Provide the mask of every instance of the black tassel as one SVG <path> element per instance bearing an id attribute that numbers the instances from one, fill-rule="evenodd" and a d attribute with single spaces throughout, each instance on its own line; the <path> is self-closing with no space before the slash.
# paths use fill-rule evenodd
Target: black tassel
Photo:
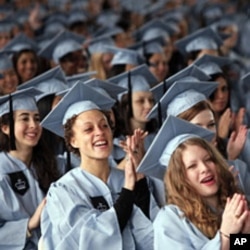
<path id="1" fill-rule="evenodd" d="M 131 78 L 131 74 L 129 70 L 128 75 L 128 103 L 129 113 L 129 117 L 133 117 L 133 113 L 132 102 L 132 91 Z"/>
<path id="2" fill-rule="evenodd" d="M 10 150 L 16 150 L 15 138 L 14 121 L 13 108 L 12 97 L 10 93 L 9 95 L 9 117 L 10 121 L 9 119 L 10 133 Z"/>
<path id="3" fill-rule="evenodd" d="M 162 125 L 162 113 L 161 104 L 159 101 L 157 104 L 158 118 L 158 128 L 160 129 Z"/>
<path id="4" fill-rule="evenodd" d="M 67 149 L 66 151 L 66 171 L 64 172 L 67 172 L 71 170 L 72 169 L 71 164 L 71 155 L 69 151 Z"/>
<path id="5" fill-rule="evenodd" d="M 163 82 L 163 96 L 164 94 L 167 90 L 166 83 L 167 85 L 167 78 L 165 78 Z"/>

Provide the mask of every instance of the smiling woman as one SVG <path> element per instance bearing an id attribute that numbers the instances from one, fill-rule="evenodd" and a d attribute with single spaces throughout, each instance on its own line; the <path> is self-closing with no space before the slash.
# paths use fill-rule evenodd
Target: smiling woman
<path id="1" fill-rule="evenodd" d="M 65 137 L 65 141 L 69 150 L 80 157 L 79 167 L 72 169 L 50 187 L 41 222 L 42 228 L 42 236 L 41 241 L 47 250 L 61 248 L 67 249 L 74 244 L 74 249 L 100 249 L 104 247 L 111 250 L 124 249 L 153 249 L 153 235 L 151 218 L 153 219 L 157 210 L 157 206 L 149 190 L 147 179 L 142 175 L 135 175 L 135 161 L 132 150 L 133 137 L 129 137 L 127 141 L 129 156 L 124 172 L 116 168 L 110 167 L 109 160 L 113 146 L 111 129 L 107 118 L 101 109 L 109 111 L 116 101 L 100 93 L 78 81 L 42 122 L 42 126 L 60 136 Z"/>
<path id="2" fill-rule="evenodd" d="M 36 249 L 40 233 L 40 215 L 45 203 L 44 197 L 48 189 L 51 182 L 55 181 L 58 177 L 56 161 L 40 139 L 42 131 L 40 123 L 40 118 L 34 97 L 42 92 L 32 88 L 22 91 L 15 91 L 11 96 L 7 95 L 0 98 L 0 160 L 0 199 L 1 220 L 0 235 L 0 248 L 11 249 L 17 247 L 21 249 Z M 15 241 L 10 241 L 9 237 L 10 233 L 13 237 Z"/>

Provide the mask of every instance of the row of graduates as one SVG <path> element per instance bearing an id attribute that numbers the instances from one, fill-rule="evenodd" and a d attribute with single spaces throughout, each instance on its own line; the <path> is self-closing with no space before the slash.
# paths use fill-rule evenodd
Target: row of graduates
<path id="1" fill-rule="evenodd" d="M 96 79 L 76 81 L 71 88 L 65 88 L 66 79 L 59 66 L 19 86 L 19 90 L 0 98 L 1 115 L 1 189 L 3 200 L 1 204 L 1 245 L 7 249 L 35 249 L 40 238 L 40 249 L 66 249 L 73 246 L 77 249 L 101 248 L 104 244 L 111 249 L 160 249 L 167 246 L 200 249 L 205 246 L 212 249 L 229 249 L 229 234 L 234 233 L 249 233 L 250 221 L 247 199 L 250 191 L 248 181 L 248 129 L 242 124 L 223 146 L 224 151 L 219 152 L 215 145 L 220 149 L 221 140 L 213 141 L 217 138 L 215 113 L 207 99 L 218 90 L 219 83 L 208 81 L 209 77 L 195 65 L 191 65 L 165 81 L 154 86 L 156 80 L 146 65 L 142 65 L 116 76 L 107 81 Z M 111 118 L 118 117 L 115 107 L 117 101 L 126 101 L 126 110 L 130 123 L 132 134 L 115 134 L 119 121 Z M 58 97 L 63 98 L 47 111 L 40 124 L 41 109 L 37 108 L 38 102 L 49 96 L 53 96 L 52 103 Z M 218 62 L 212 60 L 210 55 L 210 61 L 206 63 L 210 70 L 222 72 Z M 44 130 L 54 133 L 53 142 L 44 141 Z M 66 150 L 60 138 L 64 138 L 67 148 L 72 154 L 60 155 Z M 150 129 L 155 123 L 158 119 L 159 129 Z M 53 146 L 61 153 L 56 156 Z M 227 153 L 232 162 L 226 162 Z M 15 235 L 15 241 L 9 239 Z M 71 168 L 76 167 L 69 171 L 69 160 Z M 137 118 L 141 115 L 144 121 Z M 154 98 L 158 101 L 154 106 Z M 146 126 L 139 127 L 142 122 Z M 124 127 L 129 125 L 123 122 Z"/>
<path id="2" fill-rule="evenodd" d="M 177 113 L 168 110 L 167 113 L 185 119 L 213 130 L 217 129 L 217 146 L 226 158 L 234 161 L 230 163 L 236 169 L 235 176 L 241 189 L 247 197 L 249 190 L 247 185 L 249 158 L 247 153 L 249 133 L 243 121 L 248 124 L 247 84 L 249 77 L 247 73 L 242 79 L 242 88 L 238 89 L 238 85 L 228 85 L 220 66 L 230 61 L 212 56 L 205 56 L 195 62 L 206 74 L 193 65 L 180 71 L 183 66 L 183 61 L 174 64 L 177 74 L 166 79 L 167 58 L 162 54 L 162 39 L 158 34 L 164 34 L 164 39 L 168 38 L 164 25 L 158 20 L 149 24 L 150 30 L 144 35 L 144 39 L 151 38 L 138 45 L 143 52 L 148 68 L 143 65 L 115 78 L 114 72 L 108 74 L 108 82 L 93 80 L 85 84 L 100 90 L 104 88 L 110 97 L 120 100 L 118 110 L 114 107 L 108 112 L 109 118 L 113 110 L 115 119 L 110 124 L 114 136 L 112 153 L 110 153 L 110 140 L 108 134 L 98 139 L 90 139 L 85 143 L 83 134 L 77 136 L 80 142 L 74 138 L 76 124 L 72 120 L 68 129 L 74 128 L 74 133 L 69 133 L 66 143 L 74 154 L 64 156 L 65 148 L 63 142 L 50 133 L 46 138 L 47 148 L 41 145 L 48 130 L 64 138 L 64 134 L 60 129 L 63 119 L 52 117 L 53 123 L 47 126 L 44 120 L 42 136 L 40 129 L 30 129 L 20 134 L 16 133 L 16 151 L 9 147 L 9 138 L 3 135 L 4 144 L 1 148 L 3 160 L 3 183 L 4 195 L 1 223 L 1 241 L 6 249 L 20 248 L 31 249 L 35 247 L 40 236 L 40 217 L 43 210 L 42 227 L 42 242 L 46 249 L 77 248 L 99 248 L 106 244 L 113 248 L 133 249 L 152 249 L 152 224 L 147 218 L 153 221 L 158 213 L 158 208 L 166 204 L 162 179 L 167 165 L 171 169 L 168 161 L 162 161 L 161 168 L 154 167 L 160 158 L 155 152 L 162 152 L 170 138 L 161 144 L 159 140 L 173 134 L 169 121 L 162 128 L 163 134 L 159 134 L 155 118 L 147 122 L 146 116 L 157 118 L 159 128 L 165 119 L 167 107 L 179 109 L 179 100 L 188 102 L 180 102 L 183 108 L 196 108 L 181 116 L 182 108 Z M 184 185 L 173 194 L 168 189 L 167 202 L 179 206 L 174 212 L 179 214 L 184 213 L 188 227 L 197 234 L 187 239 L 185 231 L 179 229 L 179 219 L 167 209 L 167 218 L 163 219 L 159 216 L 159 221 L 164 222 L 163 229 L 170 227 L 170 235 L 155 231 L 159 238 L 155 237 L 155 249 L 165 245 L 159 243 L 166 240 L 177 246 L 191 244 L 194 249 L 199 249 L 206 243 L 212 247 L 222 244 L 226 248 L 229 242 L 226 236 L 230 233 L 248 232 L 245 197 L 236 195 L 225 208 L 225 197 L 241 191 L 233 187 L 225 187 L 225 180 L 231 184 L 231 177 L 225 178 L 229 172 L 222 169 L 223 180 L 218 181 L 226 191 L 221 192 L 219 205 L 199 199 L 204 194 L 200 194 L 189 202 L 186 195 L 196 191 L 188 186 L 185 193 Z M 84 82 L 91 74 L 103 80 L 102 70 L 92 67 L 96 72 L 65 79 L 60 69 L 69 76 L 80 72 L 86 65 L 82 49 L 82 39 L 63 30 L 39 53 L 62 67 L 47 72 L 48 65 L 43 61 L 37 61 L 34 51 L 26 47 L 28 39 L 22 35 L 13 40 L 5 49 L 3 60 L 5 66 L 9 60 L 5 55 L 8 48 L 13 51 L 12 45 L 25 45 L 13 58 L 13 62 L 17 65 L 17 58 L 27 52 L 38 62 L 35 70 L 30 70 L 28 77 L 19 80 L 19 89 L 26 88 L 31 84 L 46 93 L 36 93 L 36 97 L 40 118 L 35 114 L 32 119 L 29 112 L 21 113 L 22 120 L 42 120 L 63 95 L 59 90 L 65 90 L 79 79 Z M 119 72 L 127 70 L 142 63 L 141 57 L 133 51 L 111 47 L 112 41 L 110 35 L 93 39 L 93 49 L 87 47 L 93 58 L 93 52 L 107 56 L 114 66 L 117 62 Z M 210 28 L 200 31 L 179 42 L 181 51 L 190 59 L 186 52 L 199 57 L 204 53 L 218 54 L 218 49 L 222 42 Z M 94 102 L 99 108 L 88 103 L 87 108 L 93 112 L 88 126 L 94 123 L 97 109 L 110 109 L 111 107 L 98 102 L 104 98 L 85 87 L 78 87 L 64 98 L 62 106 L 76 103 L 78 93 L 86 93 L 78 99 L 83 100 L 95 96 Z M 1 122 L 2 132 L 12 138 L 12 126 L 8 119 Z M 51 191 L 46 195 L 47 205 L 43 199 L 50 185 L 73 166 L 79 167 L 51 186 Z M 18 125 L 18 110 L 26 110 L 21 101 L 14 109 L 15 129 Z M 214 187 L 215 174 L 211 174 L 211 169 L 203 182 Z M 131 174 L 135 168 L 148 177 L 138 176 L 139 182 L 135 184 L 135 174 Z M 203 102 L 204 96 L 197 95 L 197 91 L 210 98 L 210 106 Z M 154 73 L 159 67 L 163 69 L 159 75 L 155 74 L 156 80 L 148 71 Z M 209 121 L 204 124 L 198 119 L 202 113 Z M 14 88 L 5 94 L 15 91 L 17 85 L 13 79 L 6 86 L 13 84 Z M 74 115 L 87 114 L 82 106 Z M 196 209 L 197 199 L 202 212 L 197 217 Z M 93 144 L 89 148 L 78 151 L 89 141 Z M 183 179 L 178 176 L 178 184 L 187 182 L 186 174 Z M 125 169 L 125 182 L 122 172 L 109 166 Z M 189 127 L 185 123 L 178 133 L 186 133 L 183 127 Z M 239 114 L 233 122 L 232 111 Z M 133 202 L 128 190 L 134 190 Z M 209 84 L 208 80 L 217 81 L 221 84 Z M 43 114 L 39 105 L 46 105 Z M 93 240 L 98 231 L 100 240 Z M 129 94 L 121 95 L 125 87 Z M 173 127 L 178 128 L 179 121 L 175 121 Z M 209 88 L 203 89 L 200 83 L 204 83 Z M 230 87 L 236 88 L 228 96 Z M 224 221 L 221 216 L 224 207 L 225 211 Z M 150 113 L 155 101 L 159 102 Z M 170 198 L 179 194 L 181 199 Z M 14 243 L 9 237 L 16 235 Z M 110 52 L 115 52 L 115 56 L 110 58 Z M 52 152 L 58 156 L 55 162 Z M 131 203 L 135 204 L 131 215 Z M 232 225 L 225 222 L 236 223 L 238 227 Z M 155 228 L 160 228 L 155 219 Z M 144 131 L 133 131 L 139 127 Z M 1 100 L 7 103 L 7 96 Z M 30 206 L 30 200 L 34 201 L 34 205 Z M 228 104 L 229 97 L 231 104 L 230 110 Z M 224 165 L 218 160 L 218 166 Z M 190 207 L 191 214 L 185 208 Z M 221 233 L 215 234 L 221 227 Z M 5 77 L 3 72 L 0 82 Z M 246 112 L 239 107 L 246 107 Z M 55 109 L 55 114 L 62 112 Z M 89 182 L 88 191 L 85 184 Z M 109 86 L 111 82 L 118 84 Z M 100 157 L 102 151 L 106 155 Z M 217 102 L 220 109 L 216 110 Z M 222 96 L 218 102 L 218 95 Z M 126 142 L 126 135 L 130 135 Z M 183 82 L 176 83 L 177 79 Z M 166 95 L 162 96 L 168 88 Z M 214 226 L 210 227 L 212 220 Z M 207 219 L 203 222 L 204 215 Z M 175 55 L 173 59 L 179 58 Z"/>

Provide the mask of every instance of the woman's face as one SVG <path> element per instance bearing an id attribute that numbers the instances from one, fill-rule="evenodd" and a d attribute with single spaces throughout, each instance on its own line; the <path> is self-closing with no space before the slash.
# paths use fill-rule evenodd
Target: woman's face
<path id="1" fill-rule="evenodd" d="M 141 91 L 137 91 L 132 93 L 132 101 L 133 113 L 133 117 L 136 121 L 141 122 L 147 122 L 146 116 L 148 115 L 154 104 L 154 100 L 152 92 Z"/>
<path id="2" fill-rule="evenodd" d="M 16 72 L 15 73 L 14 69 L 9 69 L 5 70 L 0 70 L 0 74 L 4 77 L 0 78 L 0 95 L 5 95 L 11 93 L 15 91 L 18 84 L 18 80 Z"/>
<path id="3" fill-rule="evenodd" d="M 18 110 L 14 112 L 15 132 L 15 136 L 16 144 L 17 148 L 32 148 L 37 145 L 38 142 L 41 136 L 42 130 L 42 128 L 40 124 L 40 117 L 38 111 L 37 111 Z M 9 135 L 9 126 L 5 125 L 1 128 L 4 133 Z"/>
<path id="4" fill-rule="evenodd" d="M 203 148 L 197 145 L 188 145 L 186 149 L 182 152 L 182 161 L 183 161 L 186 173 L 186 177 L 189 184 L 196 190 L 198 194 L 200 194 L 202 198 L 206 199 L 210 199 L 216 196 L 219 188 L 218 179 L 218 175 L 216 169 L 216 165 L 207 151 Z"/>
<path id="5" fill-rule="evenodd" d="M 195 124 L 204 128 L 210 130 L 214 132 L 216 132 L 216 125 L 214 116 L 212 111 L 208 109 L 206 109 L 197 114 L 194 118 L 189 121 L 194 124 Z"/>
<path id="6" fill-rule="evenodd" d="M 25 52 L 21 54 L 17 61 L 17 72 L 23 82 L 25 82 L 31 79 L 36 76 L 38 69 L 38 65 L 36 57 L 34 53 L 32 52 Z"/>
<path id="7" fill-rule="evenodd" d="M 103 113 L 97 110 L 91 110 L 82 113 L 78 115 L 72 128 L 74 134 L 71 139 L 71 145 L 74 147 L 79 149 L 80 153 L 82 159 L 94 159 L 98 160 L 107 159 L 111 153 L 113 144 L 112 139 L 112 132 L 109 126 L 107 119 Z"/>
<path id="8" fill-rule="evenodd" d="M 169 72 L 169 68 L 166 56 L 164 55 L 166 54 L 156 53 L 152 55 L 149 60 L 149 69 L 153 75 L 157 78 L 158 82 L 160 82 L 164 80 L 167 76 Z"/>
<path id="9" fill-rule="evenodd" d="M 224 77 L 218 77 L 215 81 L 219 83 L 219 84 L 214 94 L 214 96 L 213 100 L 210 101 L 211 106 L 214 112 L 219 113 L 224 111 L 227 107 L 229 99 L 229 90 L 228 85 Z"/>
<path id="10" fill-rule="evenodd" d="M 109 73 L 112 67 L 111 63 L 113 56 L 113 54 L 111 53 L 103 53 L 102 56 L 102 63 L 104 70 L 106 73 L 107 74 Z"/>

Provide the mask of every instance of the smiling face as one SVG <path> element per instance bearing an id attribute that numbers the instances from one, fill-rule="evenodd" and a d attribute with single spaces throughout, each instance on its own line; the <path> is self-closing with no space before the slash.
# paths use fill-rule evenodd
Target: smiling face
<path id="1" fill-rule="evenodd" d="M 18 80 L 17 75 L 14 70 L 15 69 L 7 69 L 5 70 L 0 70 L 0 72 L 3 76 L 3 78 L 0 78 L 0 95 L 3 95 L 11 93 L 15 91 L 18 84 Z"/>
<path id="2" fill-rule="evenodd" d="M 17 61 L 17 72 L 22 82 L 23 82 L 27 81 L 36 76 L 38 69 L 38 65 L 36 57 L 34 53 L 35 52 L 30 51 L 29 52 L 25 52 L 21 53 L 21 54 Z"/>
<path id="3" fill-rule="evenodd" d="M 98 160 L 107 159 L 111 153 L 112 149 L 112 133 L 109 125 L 107 119 L 103 113 L 97 110 L 91 110 L 82 113 L 78 115 L 74 123 L 72 128 L 73 132 L 73 136 L 71 138 L 71 143 L 72 147 L 79 149 L 82 161 L 91 159 Z"/>
<path id="4" fill-rule="evenodd" d="M 15 138 L 17 149 L 24 148 L 32 148 L 37 145 L 38 142 L 41 136 L 42 130 L 42 128 L 40 124 L 40 117 L 38 111 L 17 110 L 14 113 Z M 3 125 L 2 128 L 2 132 L 8 135 L 10 134 L 9 128 L 10 129 L 9 125 Z"/>
<path id="5" fill-rule="evenodd" d="M 182 155 L 182 160 L 185 168 L 187 181 L 197 192 L 204 199 L 216 199 L 217 193 L 219 188 L 218 179 L 218 175 L 216 169 L 216 165 L 209 153 L 205 149 L 200 146 L 196 145 L 187 145 L 187 147 L 183 150 Z"/>

